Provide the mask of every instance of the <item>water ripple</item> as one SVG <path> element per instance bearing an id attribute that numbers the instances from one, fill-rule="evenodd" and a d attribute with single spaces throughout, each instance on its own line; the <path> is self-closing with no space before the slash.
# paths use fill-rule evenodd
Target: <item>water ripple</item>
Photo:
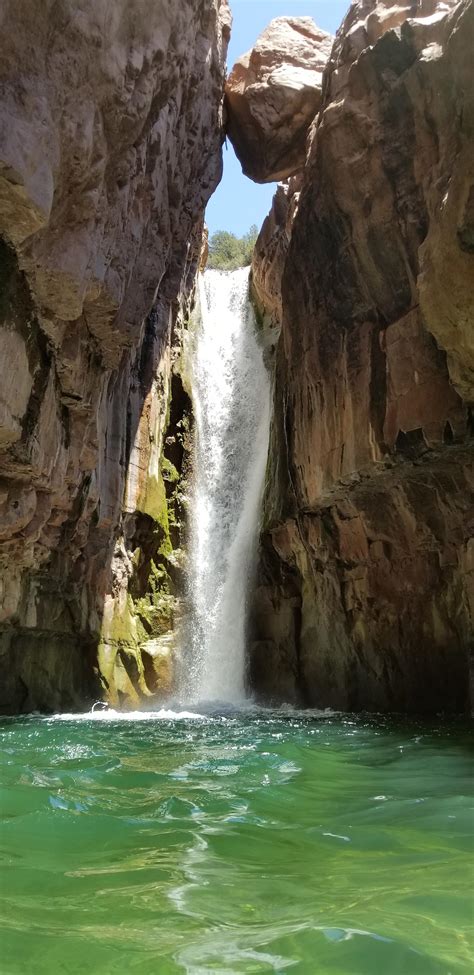
<path id="1" fill-rule="evenodd" d="M 7 975 L 50 975 L 55 972 L 157 975 L 296 971 L 308 975 L 463 975 L 472 972 L 472 753 L 467 730 L 458 725 L 417 726 L 407 722 L 311 712 L 245 710 L 206 714 L 179 707 L 138 719 L 110 714 L 4 720 L 0 752 L 2 785 L 1 824 L 2 901 L 0 916 L 3 969 Z"/>

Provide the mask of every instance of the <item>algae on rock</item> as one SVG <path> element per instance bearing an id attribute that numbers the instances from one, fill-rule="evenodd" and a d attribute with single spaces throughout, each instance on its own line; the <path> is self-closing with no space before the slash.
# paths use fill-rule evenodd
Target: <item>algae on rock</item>
<path id="1" fill-rule="evenodd" d="M 182 353 L 190 318 L 180 310 L 157 371 L 155 383 L 160 386 L 160 395 L 144 406 L 136 447 L 141 459 L 141 469 L 131 468 L 126 488 L 127 510 L 123 520 L 123 530 L 116 546 L 114 565 L 115 588 L 106 602 L 98 658 L 98 667 L 106 698 L 114 706 L 136 706 L 150 698 L 159 700 L 172 692 L 175 676 L 176 633 L 184 590 L 186 565 L 185 548 L 187 517 L 186 485 L 190 466 L 192 415 L 191 401 L 185 390 L 181 372 L 185 357 Z"/>

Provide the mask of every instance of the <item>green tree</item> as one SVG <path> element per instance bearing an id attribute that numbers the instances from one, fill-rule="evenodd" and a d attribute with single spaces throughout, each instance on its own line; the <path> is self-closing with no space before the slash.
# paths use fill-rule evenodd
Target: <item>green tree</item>
<path id="1" fill-rule="evenodd" d="M 244 236 L 240 238 L 228 231 L 218 231 L 211 236 L 209 243 L 209 255 L 207 265 L 210 269 L 229 270 L 234 270 L 251 264 L 253 250 L 258 234 L 258 227 L 254 224 Z"/>

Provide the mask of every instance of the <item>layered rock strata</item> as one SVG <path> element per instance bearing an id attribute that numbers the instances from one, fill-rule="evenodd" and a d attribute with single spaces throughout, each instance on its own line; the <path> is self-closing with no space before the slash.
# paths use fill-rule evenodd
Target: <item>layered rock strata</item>
<path id="1" fill-rule="evenodd" d="M 184 516 L 182 474 L 186 467 L 189 404 L 180 350 L 200 251 L 203 210 L 221 175 L 222 88 L 230 19 L 226 0 L 144 3 L 133 0 L 43 3 L 40 11 L 28 0 L 8 0 L 2 5 L 0 52 L 0 233 L 1 237 L 0 366 L 0 649 L 2 673 L 1 711 L 70 709 L 104 693 L 115 704 L 135 704 L 170 685 L 169 634 L 180 586 L 180 531 Z"/>
<path id="2" fill-rule="evenodd" d="M 469 661 L 474 644 L 473 362 L 474 348 L 474 261 L 473 242 L 474 88 L 473 84 L 474 8 L 472 1 L 392 3 L 367 0 L 353 3 L 335 41 L 323 81 L 322 110 L 308 129 L 307 154 L 300 191 L 280 190 L 257 243 L 253 270 L 254 288 L 264 319 L 281 327 L 274 370 L 274 408 L 258 586 L 253 613 L 252 680 L 262 696 L 343 708 L 418 711 L 467 710 Z"/>

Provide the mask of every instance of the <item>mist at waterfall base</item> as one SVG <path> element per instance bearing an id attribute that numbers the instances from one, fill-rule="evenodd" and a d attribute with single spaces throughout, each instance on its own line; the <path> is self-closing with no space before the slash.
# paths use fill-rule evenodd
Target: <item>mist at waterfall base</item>
<path id="1" fill-rule="evenodd" d="M 199 303 L 192 352 L 190 356 L 195 424 L 194 479 L 191 495 L 191 517 L 188 618 L 183 630 L 179 698 L 187 701 L 240 702 L 246 697 L 245 676 L 247 600 L 254 572 L 261 503 L 268 448 L 270 413 L 270 387 L 249 295 L 249 268 L 243 268 L 233 272 L 207 271 L 199 280 Z"/>

